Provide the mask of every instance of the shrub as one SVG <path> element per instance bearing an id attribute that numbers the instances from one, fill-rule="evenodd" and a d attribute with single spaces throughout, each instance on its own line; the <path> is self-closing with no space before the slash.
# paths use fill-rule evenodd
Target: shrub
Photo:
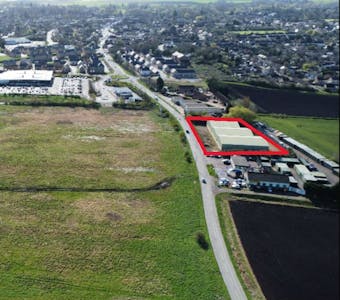
<path id="1" fill-rule="evenodd" d="M 192 158 L 190 153 L 187 151 L 186 151 L 184 155 L 187 162 L 190 163 L 192 162 Z"/>
<path id="2" fill-rule="evenodd" d="M 199 245 L 202 249 L 207 250 L 209 249 L 209 244 L 206 239 L 203 233 L 201 232 L 197 232 L 196 235 L 196 240 Z"/>

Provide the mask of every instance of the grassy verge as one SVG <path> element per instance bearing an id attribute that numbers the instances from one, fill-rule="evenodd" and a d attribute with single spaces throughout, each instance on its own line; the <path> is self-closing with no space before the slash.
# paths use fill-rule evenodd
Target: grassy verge
<path id="1" fill-rule="evenodd" d="M 278 116 L 276 115 L 271 116 L 265 115 L 261 115 L 257 118 L 270 126 L 305 144 L 329 158 L 339 161 L 339 119 L 328 119 L 297 117 Z"/>
<path id="2" fill-rule="evenodd" d="M 2 63 L 2 62 L 7 60 L 14 59 L 6 55 L 0 55 L 0 63 Z"/>
<path id="3" fill-rule="evenodd" d="M 230 193 L 230 195 L 240 200 L 244 200 L 249 201 L 253 200 L 258 202 L 260 201 L 264 202 L 268 202 L 285 205 L 287 204 L 292 205 L 296 205 L 306 207 L 315 207 L 311 201 L 307 199 L 302 199 L 291 197 L 284 196 L 284 198 L 279 196 L 264 195 L 254 194 L 231 193 Z"/>
<path id="4" fill-rule="evenodd" d="M 207 167 L 208 171 L 210 175 L 217 178 L 218 177 L 215 170 L 213 165 L 212 164 L 208 164 Z"/>
<path id="5" fill-rule="evenodd" d="M 197 172 L 194 165 L 187 162 L 184 155 L 191 151 L 179 141 L 179 133 L 172 128 L 168 118 L 162 118 L 152 111 L 123 111 L 112 109 L 90 110 L 83 109 L 0 106 L 0 159 L 2 166 L 0 170 L 0 182 L 6 186 L 30 186 L 34 185 L 92 187 L 144 187 L 165 177 L 176 177 L 175 181 L 165 189 L 139 192 L 48 192 L 30 193 L 0 192 L 0 240 L 3 255 L 0 256 L 0 293 L 3 298 L 28 299 L 229 299 L 211 249 L 203 250 L 196 240 L 197 231 L 207 235 Z"/>
<path id="6" fill-rule="evenodd" d="M 265 298 L 252 270 L 242 246 L 230 209 L 226 194 L 221 194 L 216 197 L 216 201 L 219 219 L 226 246 L 230 255 L 233 264 L 237 274 L 244 289 L 246 293 L 248 299 L 265 299 Z"/>

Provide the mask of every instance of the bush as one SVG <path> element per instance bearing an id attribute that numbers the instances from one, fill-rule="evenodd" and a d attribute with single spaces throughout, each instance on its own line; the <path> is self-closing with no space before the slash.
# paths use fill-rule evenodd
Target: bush
<path id="1" fill-rule="evenodd" d="M 187 144 L 187 140 L 184 132 L 182 130 L 179 135 L 180 135 L 180 139 L 183 145 L 186 145 Z"/>
<path id="2" fill-rule="evenodd" d="M 187 162 L 190 163 L 192 162 L 192 158 L 190 153 L 187 151 L 186 151 L 184 155 Z"/>
<path id="3" fill-rule="evenodd" d="M 206 239 L 203 233 L 202 232 L 198 232 L 197 234 L 196 232 L 196 240 L 199 245 L 202 249 L 207 250 L 209 249 L 209 244 Z"/>

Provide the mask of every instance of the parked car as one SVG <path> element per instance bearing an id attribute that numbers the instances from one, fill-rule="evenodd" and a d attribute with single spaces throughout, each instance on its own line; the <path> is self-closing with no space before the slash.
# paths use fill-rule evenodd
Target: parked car
<path id="1" fill-rule="evenodd" d="M 228 186 L 229 184 L 229 180 L 226 178 L 220 178 L 218 184 L 218 186 Z"/>
<path id="2" fill-rule="evenodd" d="M 318 171 L 318 170 L 315 166 L 315 165 L 311 163 L 307 165 L 307 167 L 309 170 L 310 171 Z"/>
<path id="3" fill-rule="evenodd" d="M 237 178 L 243 178 L 243 175 L 242 170 L 236 169 L 231 168 L 231 169 L 228 170 L 227 173 L 230 177 Z"/>
<path id="4" fill-rule="evenodd" d="M 241 187 L 246 187 L 247 185 L 246 181 L 243 179 L 239 178 L 235 180 L 240 186 Z"/>
<path id="5" fill-rule="evenodd" d="M 235 181 L 233 181 L 231 185 L 231 188 L 234 189 L 240 189 L 240 185 Z"/>
<path id="6" fill-rule="evenodd" d="M 227 165 L 230 165 L 231 164 L 230 159 L 223 159 L 222 162 Z"/>

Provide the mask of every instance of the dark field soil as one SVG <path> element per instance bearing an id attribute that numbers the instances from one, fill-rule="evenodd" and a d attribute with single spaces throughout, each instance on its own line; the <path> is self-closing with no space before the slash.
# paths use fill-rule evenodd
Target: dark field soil
<path id="1" fill-rule="evenodd" d="M 230 204 L 233 216 L 243 245 L 250 263 L 264 294 L 268 300 L 300 300 L 304 299 L 315 300 L 325 299 L 330 300 L 339 298 L 339 243 L 338 239 L 339 229 L 339 214 L 320 210 L 264 204 L 241 201 L 231 201 Z"/>
<path id="2" fill-rule="evenodd" d="M 289 115 L 319 117 L 328 117 L 335 118 L 339 117 L 339 99 L 337 96 L 321 95 L 310 93 L 304 93 L 292 90 L 268 89 L 254 87 L 240 86 L 232 86 L 232 89 L 245 96 L 249 96 L 254 103 L 261 108 L 258 112 L 285 114 Z"/>

